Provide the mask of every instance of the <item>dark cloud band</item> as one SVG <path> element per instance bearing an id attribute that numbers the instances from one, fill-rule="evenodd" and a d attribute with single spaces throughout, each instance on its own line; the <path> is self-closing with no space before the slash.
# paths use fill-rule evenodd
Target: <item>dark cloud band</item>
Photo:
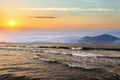
<path id="1" fill-rule="evenodd" d="M 54 19 L 59 17 L 46 16 L 30 16 L 28 17 L 33 18 L 44 19 Z"/>

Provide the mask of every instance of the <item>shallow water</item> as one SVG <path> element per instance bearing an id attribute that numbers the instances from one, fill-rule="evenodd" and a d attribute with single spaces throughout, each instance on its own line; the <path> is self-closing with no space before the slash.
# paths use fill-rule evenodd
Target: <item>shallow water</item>
<path id="1" fill-rule="evenodd" d="M 0 74 L 2 75 L 9 74 L 13 74 L 16 76 L 25 76 L 31 78 L 36 78 L 40 80 L 96 80 L 109 80 L 107 79 L 116 80 L 114 79 L 119 80 L 120 68 L 120 63 L 119 52 L 115 52 L 115 51 L 109 54 L 108 55 L 109 51 L 82 51 L 76 50 L 78 51 L 73 50 L 55 49 L 47 49 L 29 48 L 11 47 L 1 47 L 0 52 Z M 113 79 L 110 77 L 114 77 Z M 0 79 L 2 80 L 1 77 Z"/>

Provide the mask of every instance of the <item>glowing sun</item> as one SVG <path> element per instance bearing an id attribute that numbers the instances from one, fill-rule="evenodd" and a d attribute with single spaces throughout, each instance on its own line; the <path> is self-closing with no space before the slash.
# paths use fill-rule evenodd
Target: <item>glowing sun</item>
<path id="1" fill-rule="evenodd" d="M 19 27 L 18 26 L 17 22 L 14 20 L 10 20 L 7 22 L 6 29 L 7 30 L 15 31 L 18 30 Z"/>
<path id="2" fill-rule="evenodd" d="M 10 26 L 14 26 L 15 25 L 15 21 L 10 21 L 8 23 Z"/>

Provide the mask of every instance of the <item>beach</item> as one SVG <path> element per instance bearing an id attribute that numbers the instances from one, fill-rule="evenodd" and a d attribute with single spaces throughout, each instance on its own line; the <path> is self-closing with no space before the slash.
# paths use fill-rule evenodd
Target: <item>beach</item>
<path id="1" fill-rule="evenodd" d="M 115 51 L 99 50 L 89 50 L 89 51 L 65 49 L 46 48 L 38 48 L 34 46 L 31 44 L 27 45 L 23 44 L 22 45 L 14 44 L 15 45 L 7 44 L 1 44 L 0 49 L 0 80 L 119 80 L 120 78 L 120 64 L 119 59 L 120 61 L 120 56 L 119 51 Z M 41 44 L 37 44 L 37 46 L 39 45 Z"/>

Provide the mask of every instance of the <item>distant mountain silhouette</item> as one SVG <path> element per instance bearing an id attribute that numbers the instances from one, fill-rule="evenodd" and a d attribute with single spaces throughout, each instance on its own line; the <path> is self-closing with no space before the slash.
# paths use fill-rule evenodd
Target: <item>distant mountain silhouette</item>
<path id="1" fill-rule="evenodd" d="M 120 38 L 116 37 L 112 35 L 107 34 L 103 34 L 101 35 L 92 37 L 88 36 L 84 37 L 80 40 L 80 43 L 92 43 L 105 44 L 103 43 L 108 44 L 116 43 L 120 41 Z"/>
<path id="2" fill-rule="evenodd" d="M 32 43 L 35 43 L 47 44 L 60 43 L 70 43 L 83 44 L 115 44 L 120 43 L 120 38 L 116 37 L 112 35 L 107 34 L 104 34 L 96 36 L 92 37 L 88 36 L 82 38 L 80 37 L 68 37 L 54 38 L 50 41 L 38 41 Z"/>

